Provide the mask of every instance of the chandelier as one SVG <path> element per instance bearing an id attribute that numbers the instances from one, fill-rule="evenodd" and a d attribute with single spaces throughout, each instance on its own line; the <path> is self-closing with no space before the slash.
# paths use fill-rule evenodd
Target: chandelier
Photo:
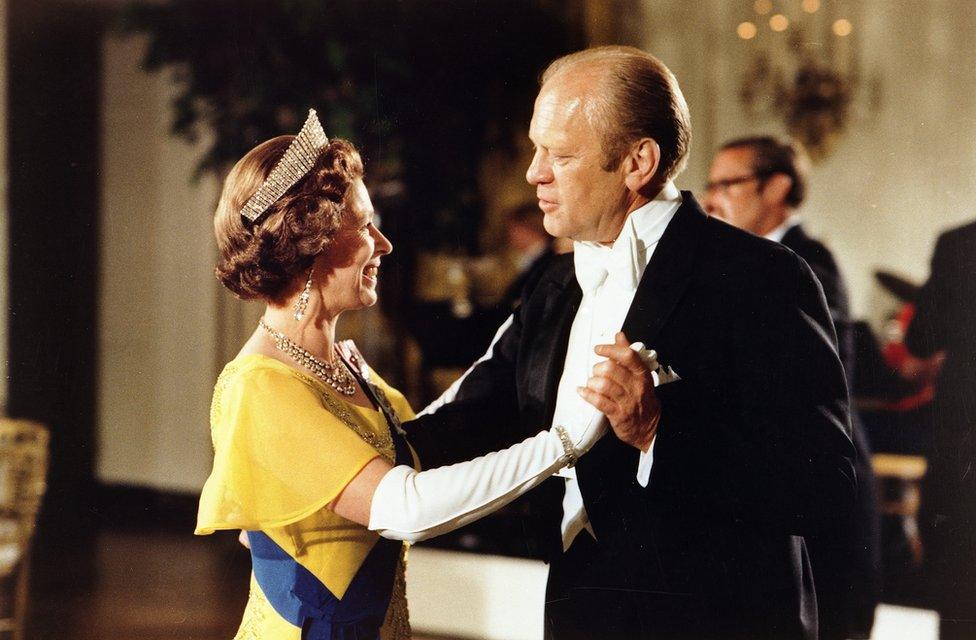
<path id="1" fill-rule="evenodd" d="M 845 0 L 755 0 L 749 3 L 748 13 L 735 29 L 742 45 L 748 49 L 746 65 L 739 92 L 741 100 L 749 116 L 774 116 L 782 120 L 790 134 L 804 144 L 814 160 L 821 160 L 830 153 L 848 122 L 851 102 L 860 83 L 860 75 L 855 27 L 850 18 Z"/>

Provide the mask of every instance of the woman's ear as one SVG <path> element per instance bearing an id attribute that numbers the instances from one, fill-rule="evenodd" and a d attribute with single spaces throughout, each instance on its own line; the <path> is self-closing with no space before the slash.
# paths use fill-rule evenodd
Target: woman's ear
<path id="1" fill-rule="evenodd" d="M 630 151 L 624 159 L 624 165 L 625 183 L 629 190 L 635 192 L 641 191 L 649 184 L 656 181 L 661 155 L 660 148 L 657 142 L 651 138 L 642 138 L 633 144 Z"/>

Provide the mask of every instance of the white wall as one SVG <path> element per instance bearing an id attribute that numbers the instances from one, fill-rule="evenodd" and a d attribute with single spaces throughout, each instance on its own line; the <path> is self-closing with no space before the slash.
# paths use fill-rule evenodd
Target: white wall
<path id="1" fill-rule="evenodd" d="M 872 110 L 865 92 L 855 102 L 850 126 L 831 156 L 814 168 L 809 199 L 802 211 L 811 230 L 833 248 L 848 281 L 854 313 L 875 319 L 890 302 L 880 294 L 871 274 L 878 268 L 894 269 L 920 282 L 927 276 L 931 250 L 938 231 L 976 216 L 976 66 L 976 15 L 970 3 L 951 0 L 863 0 L 847 3 L 859 42 L 861 67 L 867 80 L 879 79 L 880 109 Z M 785 133 L 779 122 L 749 119 L 736 96 L 748 48 L 735 34 L 735 27 L 748 12 L 752 2 L 731 3 L 719 0 L 690 3 L 679 0 L 642 0 L 639 18 L 628 30 L 634 43 L 662 58 L 674 70 L 689 102 L 694 126 L 694 145 L 688 169 L 679 179 L 680 186 L 700 192 L 714 148 L 728 138 L 759 132 Z"/>
<path id="2" fill-rule="evenodd" d="M 209 433 L 209 405 L 218 360 L 217 289 L 213 275 L 213 249 L 211 217 L 217 193 L 212 179 L 190 184 L 196 160 L 195 150 L 168 135 L 170 89 L 164 77 L 145 75 L 138 67 L 143 45 L 141 40 L 108 38 L 104 45 L 102 194 L 98 421 L 99 443 L 98 476 L 102 481 L 151 486 L 162 489 L 198 491 L 210 470 L 212 455 Z"/>
<path id="3" fill-rule="evenodd" d="M 869 312 L 874 288 L 871 271 L 878 266 L 899 270 L 920 282 L 928 276 L 930 256 L 938 231 L 976 216 L 976 66 L 976 13 L 970 3 L 947 0 L 898 1 L 872 0 L 864 5 L 864 64 L 881 72 L 882 100 L 880 112 L 853 126 L 833 157 L 815 172 L 812 198 L 807 208 L 812 228 L 830 242 L 846 271 L 856 312 Z"/>

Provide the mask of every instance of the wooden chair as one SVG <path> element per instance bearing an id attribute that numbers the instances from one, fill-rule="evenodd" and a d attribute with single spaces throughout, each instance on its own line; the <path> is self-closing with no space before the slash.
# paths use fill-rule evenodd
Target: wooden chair
<path id="1" fill-rule="evenodd" d="M 882 514 L 899 517 L 912 555 L 912 559 L 916 566 L 920 566 L 923 558 L 923 545 L 919 532 L 917 516 L 921 502 L 921 482 L 927 471 L 927 460 L 921 456 L 880 453 L 873 455 L 872 466 L 878 482 L 879 502 Z"/>
<path id="2" fill-rule="evenodd" d="M 0 618 L 0 635 L 18 640 L 24 639 L 29 586 L 29 574 L 30 544 L 40 506 L 46 487 L 49 435 L 46 428 L 36 422 L 0 418 L 0 577 L 9 589 L 9 611 L 2 612 L 9 617 Z"/>

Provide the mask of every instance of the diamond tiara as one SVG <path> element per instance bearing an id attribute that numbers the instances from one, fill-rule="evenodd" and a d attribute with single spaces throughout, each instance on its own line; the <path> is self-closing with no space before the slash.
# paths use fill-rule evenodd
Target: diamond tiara
<path id="1" fill-rule="evenodd" d="M 240 215 L 251 223 L 255 223 L 268 209 L 311 170 L 319 154 L 330 143 L 319 121 L 315 110 L 310 108 L 308 116 L 302 128 L 264 182 L 244 206 Z"/>

